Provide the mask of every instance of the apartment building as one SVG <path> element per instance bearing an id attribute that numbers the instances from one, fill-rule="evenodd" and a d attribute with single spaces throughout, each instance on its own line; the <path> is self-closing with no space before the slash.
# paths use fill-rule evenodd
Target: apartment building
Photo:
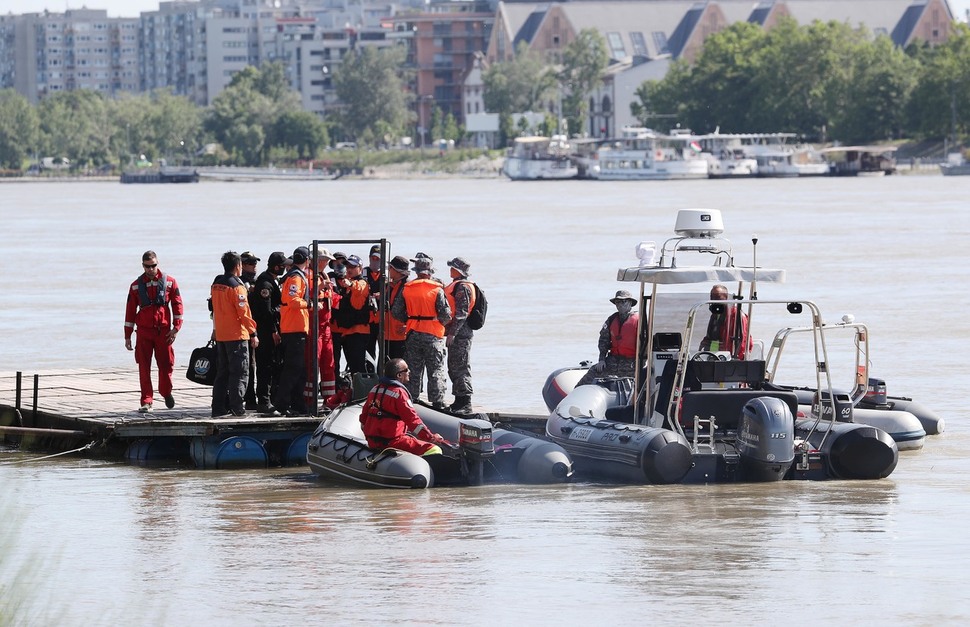
<path id="1" fill-rule="evenodd" d="M 139 22 L 137 18 L 108 18 L 105 10 L 77 9 L 60 14 L 48 12 L 6 16 L 0 23 L 0 86 L 11 86 L 33 103 L 50 94 L 81 89 L 88 89 L 112 96 L 125 92 L 137 91 L 140 86 L 138 57 L 139 39 Z"/>

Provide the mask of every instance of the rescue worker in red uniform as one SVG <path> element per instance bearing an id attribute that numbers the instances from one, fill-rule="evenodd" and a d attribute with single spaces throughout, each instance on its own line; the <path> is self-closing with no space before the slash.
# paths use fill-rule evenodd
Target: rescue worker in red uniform
<path id="1" fill-rule="evenodd" d="M 394 448 L 422 456 L 442 453 L 441 448 L 437 445 L 444 442 L 443 438 L 429 429 L 415 411 L 407 386 L 410 374 L 408 366 L 403 359 L 395 358 L 390 360 L 384 365 L 383 376 L 379 382 L 370 392 L 363 406 L 359 419 L 365 436 L 370 447 L 376 449 Z"/>
<path id="2" fill-rule="evenodd" d="M 638 301 L 626 290 L 619 290 L 610 301 L 616 306 L 617 312 L 608 317 L 601 329 L 598 343 L 599 361 L 590 368 L 577 385 L 591 384 L 594 379 L 611 376 L 618 377 L 633 377 L 635 368 L 636 345 L 639 320 L 638 314 L 632 312 Z"/>
<path id="3" fill-rule="evenodd" d="M 140 412 L 151 412 L 153 403 L 153 388 L 151 376 L 151 367 L 153 354 L 158 368 L 158 392 L 163 396 L 167 408 L 174 408 L 175 402 L 172 392 L 172 377 L 175 359 L 173 344 L 183 323 L 183 305 L 177 282 L 174 278 L 165 274 L 159 269 L 156 253 L 150 250 L 143 253 L 142 262 L 144 273 L 131 283 L 128 294 L 124 327 L 125 346 L 127 350 L 135 352 L 135 359 L 139 367 L 140 397 Z M 137 333 L 134 349 L 131 340 L 132 332 Z"/>
<path id="4" fill-rule="evenodd" d="M 733 358 L 744 360 L 748 350 L 753 349 L 753 341 L 749 334 L 748 317 L 737 306 L 716 304 L 710 304 L 711 315 L 706 335 L 700 343 L 699 350 L 716 352 L 721 351 L 729 351 Z M 719 284 L 711 288 L 710 300 L 727 301 L 729 296 L 727 287 Z M 738 328 L 738 313 L 740 313 L 740 328 Z"/>
<path id="5" fill-rule="evenodd" d="M 335 259 L 326 248 L 320 248 L 317 252 L 318 258 L 316 279 L 318 283 L 317 304 L 317 322 L 318 334 L 316 346 L 319 376 L 320 396 L 325 401 L 336 393 L 336 377 L 334 357 L 334 347 L 332 337 L 332 311 L 339 301 L 339 295 L 334 292 L 333 285 L 327 272 L 328 264 Z M 308 380 L 306 391 L 307 403 L 311 402 L 316 377 L 310 376 Z M 312 355 L 308 350 L 307 372 L 312 373 Z M 312 287 L 314 279 L 312 275 L 307 276 Z"/>

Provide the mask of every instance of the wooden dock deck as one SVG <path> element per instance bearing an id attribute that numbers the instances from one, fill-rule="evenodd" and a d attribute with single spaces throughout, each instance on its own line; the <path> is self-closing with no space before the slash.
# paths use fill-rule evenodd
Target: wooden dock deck
<path id="1" fill-rule="evenodd" d="M 64 369 L 21 374 L 18 400 L 18 372 L 0 372 L 0 440 L 18 440 L 21 447 L 55 451 L 69 450 L 85 443 L 94 443 L 87 450 L 94 455 L 127 459 L 140 462 L 179 463 L 193 462 L 198 468 L 239 466 L 245 457 L 255 465 L 289 465 L 305 462 L 305 442 L 322 419 L 318 417 L 264 417 L 254 413 L 241 417 L 232 416 L 216 418 L 210 417 L 211 389 L 176 376 L 173 381 L 174 409 L 166 409 L 162 398 L 156 395 L 153 413 L 140 413 L 138 373 L 136 369 Z"/>

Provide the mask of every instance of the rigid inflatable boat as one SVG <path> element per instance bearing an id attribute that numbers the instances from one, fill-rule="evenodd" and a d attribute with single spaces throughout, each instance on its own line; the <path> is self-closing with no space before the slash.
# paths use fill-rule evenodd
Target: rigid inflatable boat
<path id="1" fill-rule="evenodd" d="M 566 481 L 572 475 L 572 462 L 564 450 L 555 444 L 526 434 L 495 427 L 487 420 L 470 416 L 457 417 L 418 402 L 415 407 L 423 422 L 454 446 L 443 446 L 443 455 L 420 456 L 394 449 L 377 450 L 368 447 L 359 423 L 362 401 L 338 407 L 323 420 L 310 438 L 307 447 L 307 461 L 313 473 L 321 477 L 363 486 L 398 488 L 424 488 L 443 485 L 474 485 L 487 482 L 553 483 Z"/>
<path id="2" fill-rule="evenodd" d="M 677 216 L 676 235 L 659 247 L 660 259 L 655 261 L 656 244 L 644 241 L 637 248 L 640 265 L 618 270 L 617 280 L 640 283 L 639 320 L 634 378 L 598 378 L 593 385 L 575 386 L 586 367 L 562 369 L 551 374 L 542 393 L 548 405 L 567 389 L 546 420 L 546 435 L 568 452 L 575 462 L 577 477 L 620 482 L 654 483 L 853 479 L 877 479 L 889 476 L 898 462 L 898 447 L 890 435 L 878 427 L 835 420 L 842 407 L 836 405 L 826 343 L 826 330 L 819 307 L 810 301 L 772 301 L 758 298 L 757 282 L 783 282 L 785 271 L 736 265 L 731 243 L 720 237 L 723 228 L 719 211 L 702 209 L 681 211 Z M 807 366 L 814 378 L 814 389 L 822 391 L 815 403 L 803 409 L 794 390 L 771 384 L 764 349 L 749 338 L 757 337 L 754 312 L 773 308 L 807 323 L 812 346 Z M 713 284 L 737 285 L 737 295 L 731 301 L 694 299 L 679 330 L 659 327 L 657 311 L 659 285 Z M 706 331 L 708 308 L 713 318 L 738 321 L 735 329 L 725 329 L 732 341 L 720 345 L 746 347 L 736 351 L 691 351 Z M 714 259 L 714 265 L 691 265 L 688 257 L 699 254 Z M 749 285 L 749 297 L 742 297 L 744 283 Z M 752 240 L 756 257 L 757 239 Z"/>

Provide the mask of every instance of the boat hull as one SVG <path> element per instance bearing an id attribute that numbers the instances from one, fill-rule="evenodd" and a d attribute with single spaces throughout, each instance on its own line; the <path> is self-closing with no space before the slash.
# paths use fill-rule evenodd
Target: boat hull
<path id="1" fill-rule="evenodd" d="M 512 180 L 566 180 L 576 178 L 579 172 L 578 167 L 567 159 L 526 159 L 515 157 L 507 157 L 503 165 L 503 173 Z"/>

